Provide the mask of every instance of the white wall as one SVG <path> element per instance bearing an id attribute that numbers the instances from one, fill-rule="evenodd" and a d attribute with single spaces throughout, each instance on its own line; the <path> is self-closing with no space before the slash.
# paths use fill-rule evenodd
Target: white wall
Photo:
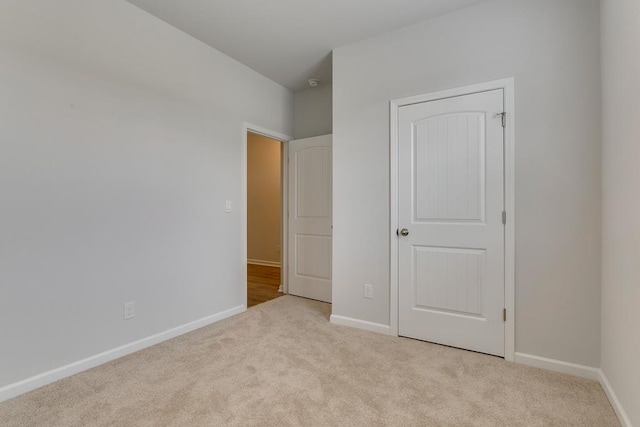
<path id="1" fill-rule="evenodd" d="M 123 0 L 5 0 L 0 3 L 0 281 L 0 387 L 185 323 L 242 305 L 240 220 L 243 120 L 286 134 L 292 131 L 292 93 Z M 123 302 L 136 302 L 136 319 L 122 321 Z M 224 200 L 234 201 L 234 213 L 224 214 Z"/>
<path id="2" fill-rule="evenodd" d="M 640 264 L 637 259 L 640 252 L 640 201 L 638 188 L 640 184 L 640 32 L 640 3 L 636 0 L 603 0 L 602 5 L 603 132 L 603 235 L 602 294 L 602 369 L 633 425 L 640 426 L 640 309 Z"/>
<path id="3" fill-rule="evenodd" d="M 599 8 L 598 0 L 496 0 L 335 50 L 333 54 L 334 187 L 333 314 L 385 325 L 389 324 L 389 100 L 513 76 L 516 93 L 516 351 L 596 367 L 600 361 L 600 109 Z M 363 299 L 362 284 L 374 284 L 374 300 Z"/>
<path id="4" fill-rule="evenodd" d="M 330 134 L 332 133 L 332 83 L 326 83 L 314 88 L 305 89 L 294 93 L 294 138 L 300 139 Z"/>
<path id="5" fill-rule="evenodd" d="M 281 142 L 261 135 L 249 132 L 247 138 L 247 256 L 249 260 L 280 264 L 281 260 L 281 241 L 282 237 L 281 228 L 282 221 L 281 214 L 282 209 L 281 188 Z"/>

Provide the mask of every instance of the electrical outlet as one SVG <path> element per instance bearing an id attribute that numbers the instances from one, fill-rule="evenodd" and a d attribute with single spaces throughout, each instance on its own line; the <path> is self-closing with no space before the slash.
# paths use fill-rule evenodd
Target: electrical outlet
<path id="1" fill-rule="evenodd" d="M 370 284 L 364 284 L 364 298 L 371 299 L 373 298 L 373 286 Z"/>
<path id="2" fill-rule="evenodd" d="M 279 245 L 276 245 L 276 247 L 275 251 L 278 253 L 280 253 L 281 249 L 281 245 L 277 244 Z"/>
<path id="3" fill-rule="evenodd" d="M 232 211 L 232 201 L 228 200 L 226 200 L 225 203 L 225 212 L 227 213 L 231 213 Z"/>
<path id="4" fill-rule="evenodd" d="M 135 317 L 135 303 L 133 302 L 129 302 L 124 304 L 123 309 L 123 320 L 126 320 L 131 319 Z"/>

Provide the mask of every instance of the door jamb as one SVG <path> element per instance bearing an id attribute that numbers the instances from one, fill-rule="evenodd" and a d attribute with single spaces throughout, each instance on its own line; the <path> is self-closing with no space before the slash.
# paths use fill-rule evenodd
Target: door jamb
<path id="1" fill-rule="evenodd" d="M 241 235 L 242 261 L 241 280 L 243 303 L 246 310 L 247 306 L 247 231 L 247 178 L 248 168 L 247 163 L 248 159 L 247 144 L 247 132 L 252 132 L 273 139 L 280 141 L 282 143 L 281 156 L 281 201 L 282 202 L 281 213 L 281 289 L 284 293 L 288 293 L 288 281 L 287 272 L 288 250 L 287 244 L 288 240 L 288 223 L 287 219 L 288 203 L 288 169 L 287 165 L 288 155 L 288 142 L 294 139 L 293 137 L 256 125 L 244 121 L 242 129 L 242 189 L 241 212 Z"/>
<path id="2" fill-rule="evenodd" d="M 506 125 L 504 135 L 504 208 L 507 214 L 505 230 L 505 306 L 507 313 L 505 324 L 505 360 L 514 362 L 515 356 L 515 136 L 514 77 L 483 83 L 394 100 L 390 101 L 390 231 L 390 333 L 395 336 L 399 335 L 398 302 L 398 239 L 396 233 L 398 226 L 398 116 L 400 107 L 425 102 L 499 89 L 503 89 L 506 118 Z"/>

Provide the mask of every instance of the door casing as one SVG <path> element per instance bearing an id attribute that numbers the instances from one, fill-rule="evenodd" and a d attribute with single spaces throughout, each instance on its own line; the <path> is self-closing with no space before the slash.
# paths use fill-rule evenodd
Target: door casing
<path id="1" fill-rule="evenodd" d="M 399 327 L 398 294 L 399 279 L 398 274 L 398 237 L 396 233 L 399 226 L 398 221 L 399 208 L 398 189 L 398 130 L 399 108 L 403 106 L 476 93 L 499 89 L 504 90 L 504 103 L 506 115 L 506 124 L 504 132 L 504 200 L 507 217 L 505 228 L 505 306 L 506 310 L 505 333 L 505 360 L 514 362 L 515 356 L 515 140 L 514 77 L 440 91 L 427 94 L 398 99 L 390 101 L 390 227 L 389 231 L 390 251 L 390 334 L 398 336 Z"/>
<path id="2" fill-rule="evenodd" d="M 280 289 L 284 294 L 288 293 L 287 263 L 288 257 L 288 225 L 286 213 L 288 208 L 288 170 L 286 158 L 288 159 L 288 143 L 293 137 L 259 126 L 244 122 L 242 129 L 242 183 L 241 218 L 241 234 L 242 260 L 241 281 L 242 303 L 247 309 L 247 214 L 247 174 L 248 170 L 247 161 L 248 156 L 247 147 L 247 132 L 255 133 L 282 142 L 281 157 L 282 160 L 281 165 L 281 213 L 281 285 Z"/>

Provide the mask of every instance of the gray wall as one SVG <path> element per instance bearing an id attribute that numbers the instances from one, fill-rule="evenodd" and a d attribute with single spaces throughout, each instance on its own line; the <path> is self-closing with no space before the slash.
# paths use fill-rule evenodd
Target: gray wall
<path id="1" fill-rule="evenodd" d="M 603 134 L 603 205 L 602 324 L 602 369 L 633 425 L 640 426 L 640 312 L 640 264 L 637 259 L 640 252 L 640 200 L 638 186 L 640 182 L 640 60 L 640 3 L 636 0 L 603 0 L 602 6 Z"/>
<path id="2" fill-rule="evenodd" d="M 332 83 L 326 83 L 314 88 L 305 89 L 294 93 L 294 111 L 293 116 L 294 138 L 299 139 L 329 134 L 332 134 Z"/>
<path id="3" fill-rule="evenodd" d="M 0 5 L 0 237 L 0 387 L 26 378 L 244 304 L 241 273 L 242 123 L 246 121 L 290 135 L 293 93 L 123 0 L 3 0 Z M 136 318 L 123 322 L 123 302 L 136 302 Z M 224 214 L 225 199 L 234 202 L 234 213 Z"/>
<path id="4" fill-rule="evenodd" d="M 513 76 L 516 93 L 516 351 L 591 366 L 600 366 L 600 121 L 599 5 L 597 0 L 496 0 L 335 50 L 333 55 L 334 73 L 334 179 L 333 314 L 386 325 L 389 319 L 389 100 Z M 374 284 L 374 300 L 363 299 L 362 284 Z"/>

